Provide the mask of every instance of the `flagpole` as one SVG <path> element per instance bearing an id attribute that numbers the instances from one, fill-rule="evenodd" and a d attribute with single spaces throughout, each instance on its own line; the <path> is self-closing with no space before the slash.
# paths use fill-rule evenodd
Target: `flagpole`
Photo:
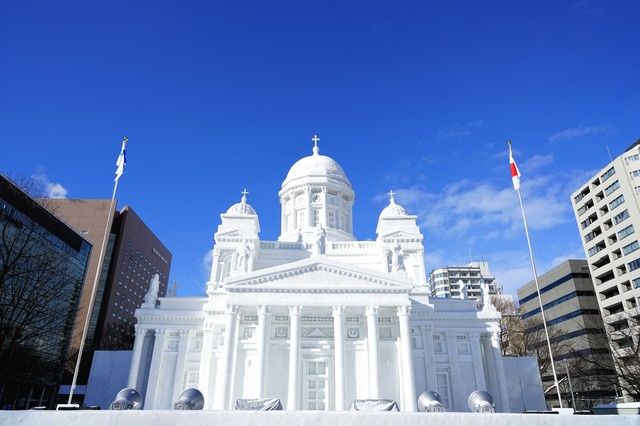
<path id="1" fill-rule="evenodd" d="M 71 386 L 68 400 L 68 404 L 71 404 L 73 396 L 75 390 L 86 339 L 90 323 L 98 285 L 102 270 L 103 264 L 112 218 L 112 214 L 114 211 L 115 198 L 120 176 L 117 176 L 115 181 L 106 223 L 97 267 L 86 317 L 85 321 L 78 354 Z"/>
<path id="2" fill-rule="evenodd" d="M 531 243 L 528 228 L 523 202 L 519 186 L 516 190 L 518 195 L 524 226 L 533 274 L 537 292 L 546 339 L 552 370 L 554 381 L 554 386 L 556 387 L 560 408 L 563 408 L 562 400 L 557 377 L 551 346 L 544 310 L 540 290 L 537 271 L 536 267 Z M 509 148 L 511 153 L 511 142 L 509 142 Z"/>

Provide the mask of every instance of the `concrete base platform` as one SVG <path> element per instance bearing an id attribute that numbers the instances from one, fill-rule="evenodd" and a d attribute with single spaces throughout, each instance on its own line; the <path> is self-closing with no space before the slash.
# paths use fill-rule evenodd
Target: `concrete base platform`
<path id="1" fill-rule="evenodd" d="M 217 411 L 112 411 L 108 410 L 98 411 L 22 411 L 0 412 L 0 425 L 95 426 L 194 426 L 198 425 L 275 426 L 289 425 L 304 426 L 349 426 L 353 425 L 382 426 L 422 426 L 426 425 L 443 426 L 544 426 L 548 425 L 579 426 L 640 426 L 640 416 L 599 415 L 517 414 L 426 413 L 381 412 L 377 413 L 353 412 L 325 412 L 295 411 L 265 412 Z"/>

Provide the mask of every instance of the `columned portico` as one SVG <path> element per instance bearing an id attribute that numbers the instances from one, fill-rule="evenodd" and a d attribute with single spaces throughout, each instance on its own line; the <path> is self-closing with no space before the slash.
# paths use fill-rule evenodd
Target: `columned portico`
<path id="1" fill-rule="evenodd" d="M 341 306 L 335 306 L 333 309 L 334 331 L 334 359 L 335 363 L 334 372 L 335 394 L 335 411 L 341 411 L 345 409 L 344 398 L 345 387 L 344 372 L 344 335 L 343 331 L 344 327 L 344 308 Z"/>
<path id="2" fill-rule="evenodd" d="M 380 398 L 379 387 L 379 359 L 378 336 L 378 306 L 367 306 L 365 309 L 365 313 L 367 325 L 367 342 L 369 371 L 369 399 L 376 399 Z"/>
<path id="3" fill-rule="evenodd" d="M 300 370 L 299 365 L 300 338 L 300 320 L 301 310 L 300 306 L 289 307 L 290 327 L 289 338 L 289 361 L 288 384 L 287 410 L 295 410 L 299 409 L 298 405 L 299 373 Z"/>

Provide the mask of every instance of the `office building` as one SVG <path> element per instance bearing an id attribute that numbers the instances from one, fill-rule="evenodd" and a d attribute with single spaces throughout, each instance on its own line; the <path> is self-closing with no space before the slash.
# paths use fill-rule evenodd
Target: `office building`
<path id="1" fill-rule="evenodd" d="M 48 199 L 39 203 L 4 177 L 0 175 L 0 409 L 26 409 L 36 406 L 54 406 L 58 386 L 62 379 L 64 368 L 68 361 L 68 349 L 79 299 L 91 250 L 91 244 L 85 238 L 59 219 L 46 208 Z"/>
<path id="2" fill-rule="evenodd" d="M 103 240 L 108 217 L 112 218 L 109 224 L 110 231 L 88 332 L 79 383 L 85 384 L 92 355 L 94 349 L 107 349 L 112 350 L 131 349 L 133 345 L 135 320 L 134 313 L 143 301 L 153 275 L 157 273 L 160 277 L 159 296 L 164 296 L 166 292 L 172 256 L 170 252 L 130 206 L 126 206 L 119 211 L 113 210 L 109 216 L 110 200 L 73 199 L 52 200 L 57 215 L 93 244 L 94 250 L 91 256 L 73 332 L 72 350 L 78 350 L 85 322 Z M 63 387 L 62 393 L 69 391 Z"/>
<path id="3" fill-rule="evenodd" d="M 482 295 L 481 282 L 489 284 L 490 294 L 500 294 L 502 291 L 501 285 L 497 284 L 495 278 L 490 272 L 488 262 L 472 262 L 465 266 L 449 266 L 444 268 L 434 269 L 430 274 L 430 280 L 432 295 L 437 297 L 462 298 L 461 289 L 462 285 L 466 285 L 469 298 L 479 299 Z"/>
<path id="4" fill-rule="evenodd" d="M 559 380 L 566 376 L 566 369 L 570 370 L 574 393 L 579 393 L 581 405 L 576 408 L 587 409 L 595 403 L 604 401 L 609 402 L 615 397 L 615 373 L 605 334 L 604 326 L 598 308 L 598 303 L 586 260 L 567 260 L 538 277 L 541 297 L 550 337 Z M 536 352 L 541 349 L 542 356 L 547 357 L 547 345 L 543 330 L 541 310 L 535 283 L 533 280 L 517 290 L 521 313 L 524 324 L 524 330 L 530 337 L 525 341 L 533 341 L 527 349 Z M 548 368 L 542 375 L 543 383 L 546 389 L 553 384 L 552 370 Z M 571 399 L 570 389 L 566 385 L 561 387 L 564 402 L 568 403 Z M 553 390 L 547 393 L 548 401 L 556 403 L 558 394 Z M 590 357 L 598 357 L 599 362 L 595 363 L 585 362 Z M 601 367 L 608 366 L 608 370 Z"/>

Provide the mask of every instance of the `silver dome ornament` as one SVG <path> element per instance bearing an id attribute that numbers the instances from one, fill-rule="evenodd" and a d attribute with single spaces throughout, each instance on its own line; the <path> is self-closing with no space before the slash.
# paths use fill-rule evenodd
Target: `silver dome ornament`
<path id="1" fill-rule="evenodd" d="M 111 403 L 110 408 L 112 410 L 138 410 L 142 409 L 143 402 L 141 396 L 139 392 L 132 388 L 125 388 L 118 392 L 114 401 Z"/>
<path id="2" fill-rule="evenodd" d="M 194 388 L 189 388 L 184 391 L 180 396 L 177 402 L 175 402 L 174 407 L 175 410 L 202 410 L 204 406 L 204 396 L 198 389 Z"/>
<path id="3" fill-rule="evenodd" d="M 421 412 L 444 412 L 445 410 L 440 396 L 437 392 L 431 391 L 427 391 L 419 395 L 418 401 L 418 410 Z"/>
<path id="4" fill-rule="evenodd" d="M 468 400 L 468 404 L 469 408 L 472 412 L 483 413 L 495 413 L 494 400 L 491 394 L 486 391 L 480 390 L 476 390 L 469 395 Z"/>

